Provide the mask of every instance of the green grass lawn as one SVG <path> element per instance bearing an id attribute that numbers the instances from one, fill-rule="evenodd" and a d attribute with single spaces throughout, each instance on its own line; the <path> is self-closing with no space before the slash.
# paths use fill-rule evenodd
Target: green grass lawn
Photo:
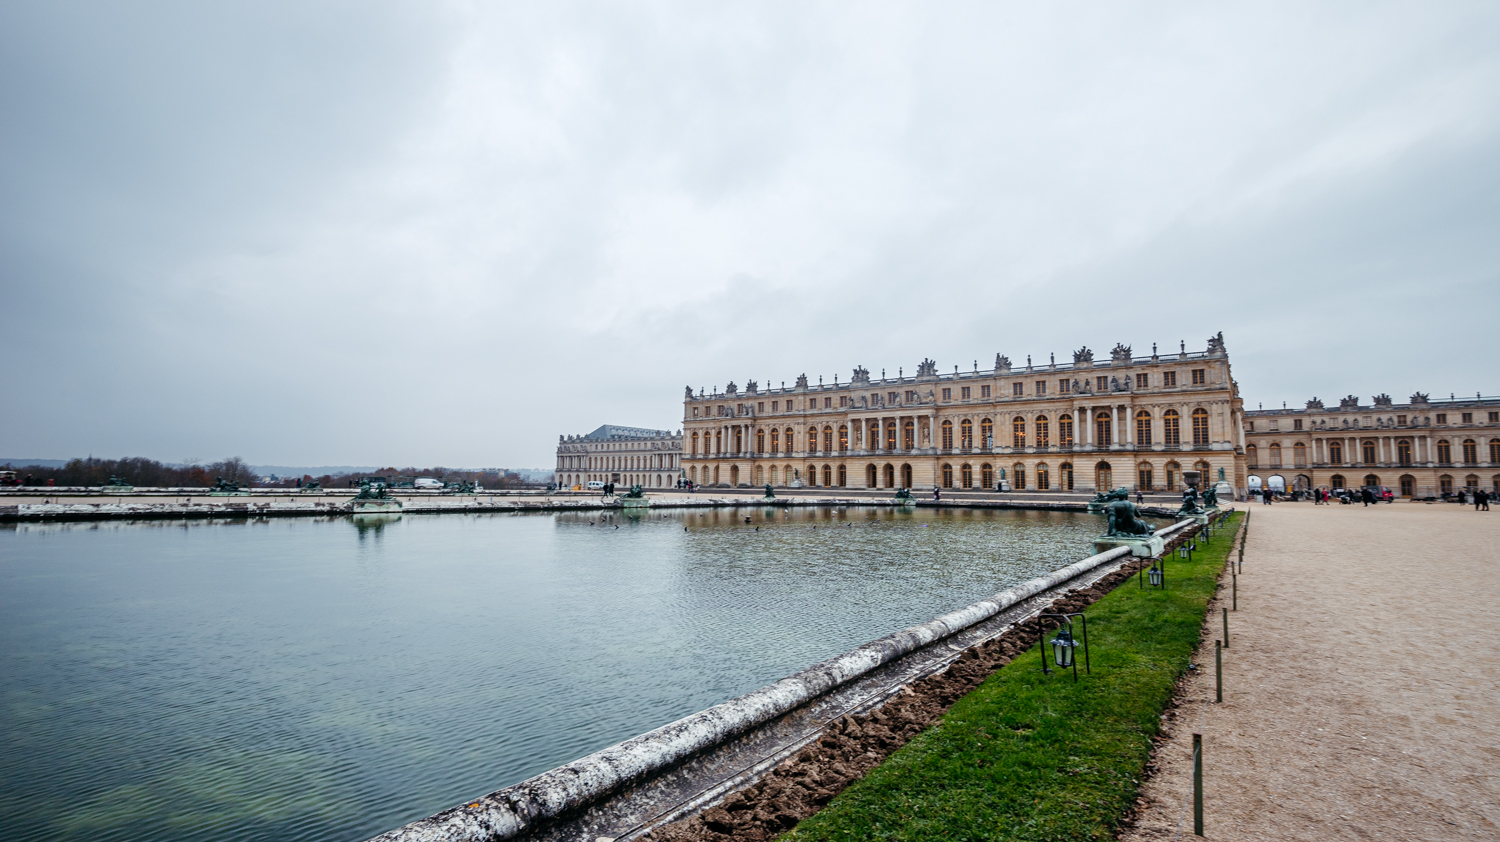
<path id="1" fill-rule="evenodd" d="M 1205 551 L 1195 552 L 1193 561 L 1168 560 L 1167 591 L 1140 590 L 1132 579 L 1087 608 L 1093 673 L 1074 683 L 1070 673 L 1043 677 L 1035 645 L 955 704 L 947 715 L 782 838 L 796 841 L 864 839 L 921 840 L 1072 840 L 1111 839 L 1119 818 L 1134 804 L 1143 771 L 1164 710 L 1197 645 L 1207 605 L 1228 555 L 1233 529 L 1220 529 Z"/>

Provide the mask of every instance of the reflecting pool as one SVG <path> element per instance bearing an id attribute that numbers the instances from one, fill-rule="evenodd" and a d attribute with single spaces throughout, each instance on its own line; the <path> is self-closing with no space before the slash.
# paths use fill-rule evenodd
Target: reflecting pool
<path id="1" fill-rule="evenodd" d="M 822 659 L 1085 557 L 1103 522 L 1096 516 L 1054 512 L 847 509 L 654 512 L 637 519 L 595 514 L 398 516 L 394 519 L 12 525 L 0 530 L 0 838 L 8 840 L 361 840 L 769 683 Z"/>

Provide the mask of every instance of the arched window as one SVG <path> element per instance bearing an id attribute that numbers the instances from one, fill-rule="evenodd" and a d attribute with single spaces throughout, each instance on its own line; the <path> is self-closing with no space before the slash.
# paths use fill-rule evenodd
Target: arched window
<path id="1" fill-rule="evenodd" d="M 1440 494 L 1448 495 L 1453 493 L 1453 479 L 1451 475 L 1444 474 L 1439 477 L 1439 488 Z"/>
<path id="2" fill-rule="evenodd" d="M 1067 462 L 1060 464 L 1060 490 L 1069 491 L 1074 490 L 1074 471 L 1072 463 Z"/>
<path id="3" fill-rule="evenodd" d="M 952 464 L 944 463 L 941 468 L 941 482 L 943 488 L 953 488 L 953 469 Z"/>
<path id="4" fill-rule="evenodd" d="M 1478 464 L 1478 449 L 1476 441 L 1472 439 L 1465 439 L 1462 445 L 1463 459 L 1465 464 Z"/>
<path id="5" fill-rule="evenodd" d="M 1489 462 L 1493 465 L 1500 464 L 1500 439 L 1491 439 L 1489 442 Z"/>
<path id="6" fill-rule="evenodd" d="M 1415 477 L 1409 474 L 1400 476 L 1399 483 L 1401 496 L 1409 498 L 1414 496 L 1415 486 Z"/>
<path id="7" fill-rule="evenodd" d="M 888 464 L 884 466 L 885 482 L 885 487 L 890 488 L 895 486 L 895 473 L 894 466 Z"/>
<path id="8" fill-rule="evenodd" d="M 944 450 L 951 450 L 953 446 L 953 426 L 951 421 L 945 420 L 941 424 L 941 448 Z"/>
<path id="9" fill-rule="evenodd" d="M 698 455 L 699 439 L 699 435 L 695 430 L 691 437 L 691 455 L 696 456 Z"/>
<path id="10" fill-rule="evenodd" d="M 756 434 L 756 452 L 763 455 L 766 451 L 766 434 L 764 429 L 757 429 Z"/>
<path id="11" fill-rule="evenodd" d="M 1329 462 L 1332 465 L 1340 465 L 1343 461 L 1343 450 L 1342 443 L 1338 441 L 1331 441 L 1328 446 Z"/>
<path id="12" fill-rule="evenodd" d="M 1036 488 L 1043 491 L 1050 490 L 1050 476 L 1048 466 L 1044 463 L 1036 466 Z"/>
<path id="13" fill-rule="evenodd" d="M 777 466 L 773 465 L 769 467 L 769 483 L 773 485 L 778 484 L 778 470 Z"/>
<path id="14" fill-rule="evenodd" d="M 795 478 L 795 468 L 789 464 L 784 466 L 782 478 L 784 484 L 790 485 Z"/>
<path id="15" fill-rule="evenodd" d="M 840 464 L 837 469 L 837 482 L 839 487 L 847 487 L 847 478 L 846 465 Z"/>
<path id="16" fill-rule="evenodd" d="M 1180 446 L 1181 442 L 1180 435 L 1180 415 L 1175 409 L 1169 409 L 1163 413 L 1163 443 L 1168 446 Z"/>
<path id="17" fill-rule="evenodd" d="M 1335 474 L 1330 477 L 1330 487 L 1334 489 L 1341 489 L 1345 487 L 1345 477 L 1339 474 Z"/>
<path id="18" fill-rule="evenodd" d="M 780 439 L 779 430 L 773 428 L 770 433 L 770 452 L 776 455 L 779 451 L 779 443 Z"/>
<path id="19" fill-rule="evenodd" d="M 878 480 L 877 469 L 875 465 L 871 464 L 867 466 L 866 477 L 867 488 L 874 488 L 878 487 Z"/>
<path id="20" fill-rule="evenodd" d="M 831 426 L 825 426 L 823 430 L 823 452 L 830 453 L 834 451 L 834 432 Z"/>
<path id="21" fill-rule="evenodd" d="M 963 419 L 960 425 L 960 446 L 963 451 L 970 451 L 973 447 L 973 426 L 972 421 L 968 419 Z M 970 487 L 966 485 L 963 487 Z"/>
<path id="22" fill-rule="evenodd" d="M 1148 462 L 1143 462 L 1138 463 L 1137 470 L 1137 489 L 1143 491 L 1150 491 L 1154 489 L 1153 478 L 1153 466 Z"/>
<path id="23" fill-rule="evenodd" d="M 885 446 L 888 451 L 893 451 L 897 449 L 897 429 L 896 422 L 893 420 L 886 423 L 886 444 Z"/>
<path id="24" fill-rule="evenodd" d="M 1303 468 L 1307 467 L 1307 449 L 1305 443 L 1298 442 L 1293 445 L 1294 457 L 1294 466 L 1298 468 Z"/>
<path id="25" fill-rule="evenodd" d="M 1199 472 L 1201 485 L 1199 489 L 1206 488 L 1207 484 L 1211 481 L 1210 477 L 1211 467 L 1206 461 L 1199 461 L 1194 464 L 1194 469 Z"/>
<path id="26" fill-rule="evenodd" d="M 1378 463 L 1377 451 L 1375 441 L 1367 440 L 1362 443 L 1362 460 L 1365 465 L 1373 465 Z"/>
<path id="27" fill-rule="evenodd" d="M 903 464 L 901 468 L 901 475 L 904 488 L 913 488 L 913 471 L 910 464 Z"/>
<path id="28" fill-rule="evenodd" d="M 1282 463 L 1282 455 L 1280 443 L 1272 443 L 1269 447 L 1269 463 L 1270 467 L 1281 467 Z"/>
<path id="29" fill-rule="evenodd" d="M 909 451 L 915 449 L 915 422 L 908 418 L 903 425 L 904 449 Z"/>
<path id="30" fill-rule="evenodd" d="M 1112 477 L 1112 470 L 1109 463 L 1102 461 L 1096 464 L 1096 488 L 1100 491 L 1109 490 L 1113 488 Z"/>
<path id="31" fill-rule="evenodd" d="M 723 435 L 722 430 L 715 431 L 714 437 L 715 443 L 715 447 L 714 451 L 716 455 L 722 455 L 723 451 Z"/>
<path id="32" fill-rule="evenodd" d="M 1250 468 L 1255 468 L 1259 466 L 1258 459 L 1258 446 L 1252 444 L 1245 447 L 1247 464 Z"/>
<path id="33" fill-rule="evenodd" d="M 1059 434 L 1059 445 L 1065 447 L 1072 447 L 1074 443 L 1073 418 L 1070 414 L 1063 414 L 1058 418 Z"/>
<path id="34" fill-rule="evenodd" d="M 1169 492 L 1174 492 L 1178 490 L 1178 482 L 1180 478 L 1181 467 L 1176 461 L 1168 461 L 1164 467 L 1164 480 L 1165 490 Z"/>
<path id="35" fill-rule="evenodd" d="M 1135 420 L 1135 427 L 1136 445 L 1141 446 L 1152 446 L 1152 417 L 1150 412 L 1142 410 L 1136 413 Z"/>
<path id="36" fill-rule="evenodd" d="M 1095 415 L 1096 431 L 1096 438 L 1094 443 L 1097 448 L 1107 449 L 1112 442 L 1112 415 L 1107 411 L 1100 411 Z"/>
<path id="37" fill-rule="evenodd" d="M 980 482 L 982 487 L 986 489 L 993 489 L 995 484 L 993 466 L 989 463 L 983 463 L 980 467 Z"/>
<path id="38" fill-rule="evenodd" d="M 973 487 L 973 469 L 970 463 L 965 463 L 961 465 L 960 474 L 961 488 L 969 489 Z"/>
<path id="39" fill-rule="evenodd" d="M 1013 419 L 1012 427 L 1013 433 L 1013 447 L 1018 448 L 1024 448 L 1026 445 L 1026 420 L 1020 416 Z"/>
<path id="40" fill-rule="evenodd" d="M 744 453 L 743 428 L 742 427 L 736 426 L 734 429 L 734 454 Z"/>
<path id="41" fill-rule="evenodd" d="M 760 485 L 764 484 L 763 474 L 763 470 L 762 466 L 758 465 L 754 467 L 754 485 Z"/>
<path id="42" fill-rule="evenodd" d="M 1446 465 L 1452 464 L 1452 455 L 1451 444 L 1446 440 L 1440 440 L 1437 444 L 1437 460 L 1439 464 Z"/>
<path id="43" fill-rule="evenodd" d="M 986 418 L 980 422 L 980 432 L 981 438 L 980 443 L 980 447 L 986 450 L 992 449 L 994 445 L 993 436 L 994 427 L 992 419 Z"/>
<path id="44" fill-rule="evenodd" d="M 849 429 L 847 425 L 840 425 L 838 429 L 838 449 L 840 453 L 849 451 Z"/>
<path id="45" fill-rule="evenodd" d="M 1363 483 L 1365 487 L 1376 488 L 1380 486 L 1380 478 L 1376 475 L 1370 474 L 1363 477 Z"/>
<path id="46" fill-rule="evenodd" d="M 1191 417 L 1192 425 L 1193 445 L 1198 446 L 1209 444 L 1209 414 L 1204 408 L 1198 408 L 1193 410 Z"/>
<path id="47" fill-rule="evenodd" d="M 818 433 L 816 427 L 809 427 L 807 434 L 807 453 L 816 453 L 818 448 Z"/>
<path id="48" fill-rule="evenodd" d="M 880 435 L 880 425 L 878 421 L 872 421 L 869 425 L 869 435 L 867 445 L 867 449 L 872 450 L 878 450 L 881 444 Z"/>
<path id="49" fill-rule="evenodd" d="M 1024 464 L 1020 463 L 1015 463 L 1012 469 L 1012 487 L 1016 490 L 1026 490 L 1026 469 Z"/>
<path id="50" fill-rule="evenodd" d="M 1049 444 L 1049 419 L 1044 415 L 1039 415 L 1034 421 L 1034 442 L 1036 447 L 1041 448 L 1046 448 Z"/>

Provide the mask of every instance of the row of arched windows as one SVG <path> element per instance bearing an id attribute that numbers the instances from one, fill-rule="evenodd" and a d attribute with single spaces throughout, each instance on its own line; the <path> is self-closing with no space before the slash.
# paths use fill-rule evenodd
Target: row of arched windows
<path id="1" fill-rule="evenodd" d="M 1360 464 L 1373 465 L 1382 463 L 1378 445 L 1375 440 L 1363 440 L 1359 446 Z M 1444 438 L 1435 442 L 1435 461 L 1442 466 L 1454 464 L 1454 445 Z M 1401 467 L 1413 465 L 1413 445 L 1409 439 L 1400 439 L 1395 442 L 1396 460 Z M 1479 464 L 1479 443 L 1473 439 L 1465 439 L 1460 444 L 1460 454 L 1463 464 Z M 1335 440 L 1327 443 L 1328 463 L 1332 465 L 1344 465 L 1344 442 Z M 1266 467 L 1283 467 L 1283 449 L 1281 443 L 1273 443 L 1268 446 Z M 1307 447 L 1303 442 L 1293 444 L 1293 466 L 1300 468 L 1307 467 Z M 1500 464 L 1500 438 L 1488 441 L 1488 460 L 1490 464 Z M 1246 445 L 1247 464 L 1251 467 L 1261 467 L 1258 445 Z"/>

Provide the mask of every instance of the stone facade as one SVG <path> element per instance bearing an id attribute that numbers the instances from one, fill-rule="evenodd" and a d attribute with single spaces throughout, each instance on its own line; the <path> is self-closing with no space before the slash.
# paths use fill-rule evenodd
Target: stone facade
<path id="1" fill-rule="evenodd" d="M 1257 410 L 1245 412 L 1247 469 L 1256 481 L 1269 484 L 1278 476 L 1286 488 L 1387 486 L 1397 495 L 1410 498 L 1437 497 L 1464 487 L 1500 490 L 1500 398 L 1429 399 L 1425 393 L 1415 393 L 1406 404 L 1395 404 L 1388 395 L 1377 395 L 1369 405 L 1352 395 L 1341 400 L 1338 407 L 1327 407 L 1315 397 L 1301 409 Z"/>
<path id="2" fill-rule="evenodd" d="M 847 383 L 810 384 L 804 374 L 791 388 L 763 389 L 751 380 L 743 391 L 731 382 L 723 392 L 686 389 L 684 403 L 683 462 L 687 479 L 709 486 L 799 486 L 873 488 L 993 488 L 1002 477 L 1015 490 L 1083 491 L 1122 486 L 1157 491 L 1180 490 L 1183 470 L 1200 469 L 1215 481 L 1221 472 L 1239 490 L 1246 488 L 1242 408 L 1221 335 L 1210 339 L 1206 352 L 1137 356 L 1122 344 L 1101 361 L 1086 347 L 1074 353 L 1074 363 L 1016 366 L 999 354 L 992 369 L 938 374 L 936 362 L 924 359 L 912 377 L 874 378 L 860 366 Z"/>
<path id="3" fill-rule="evenodd" d="M 612 482 L 624 486 L 639 484 L 649 488 L 669 488 L 675 486 L 681 475 L 683 433 L 610 425 L 603 425 L 589 434 L 560 437 L 557 451 L 556 482 L 563 487 L 583 486 L 590 481 Z"/>

